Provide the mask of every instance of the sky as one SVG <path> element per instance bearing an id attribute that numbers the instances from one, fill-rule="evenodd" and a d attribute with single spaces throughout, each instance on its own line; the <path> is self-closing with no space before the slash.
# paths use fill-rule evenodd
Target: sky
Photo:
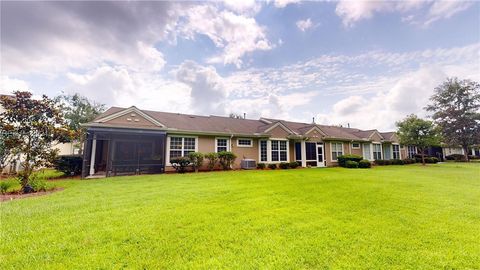
<path id="1" fill-rule="evenodd" d="M 215 2 L 148 2 L 144 1 L 74 2 L 1 2 L 1 80 L 0 93 L 7 94 L 16 90 L 31 91 L 35 96 L 79 93 L 91 100 L 111 106 L 135 106 L 141 109 L 207 115 L 247 114 L 247 118 L 269 117 L 310 123 L 314 116 L 316 123 L 387 131 L 395 129 L 395 122 L 412 113 L 428 118 L 424 108 L 436 87 L 449 77 L 480 81 L 480 2 L 446 1 L 342 1 L 308 2 L 281 0 L 260 2 L 246 0 Z"/>

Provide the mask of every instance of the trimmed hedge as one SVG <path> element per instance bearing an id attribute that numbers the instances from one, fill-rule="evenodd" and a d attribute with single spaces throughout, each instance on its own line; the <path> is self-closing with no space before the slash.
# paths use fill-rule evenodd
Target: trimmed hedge
<path id="1" fill-rule="evenodd" d="M 261 169 L 262 170 L 266 168 L 266 164 L 264 163 L 258 163 L 257 165 L 257 169 Z"/>
<path id="2" fill-rule="evenodd" d="M 289 165 L 290 168 L 294 169 L 300 166 L 302 164 L 298 164 L 300 163 L 296 161 L 292 161 L 294 162 L 290 162 Z"/>
<path id="3" fill-rule="evenodd" d="M 273 170 L 277 169 L 277 164 L 268 164 L 268 168 Z"/>
<path id="4" fill-rule="evenodd" d="M 83 159 L 81 156 L 77 155 L 67 155 L 65 156 L 60 156 L 55 160 L 53 165 L 55 169 L 62 172 L 66 175 L 72 176 L 76 175 L 80 175 L 82 171 L 82 163 Z"/>
<path id="5" fill-rule="evenodd" d="M 346 167 L 346 162 L 349 161 L 353 161 L 357 162 L 357 163 L 363 159 L 363 157 L 358 155 L 351 154 L 347 154 L 345 155 L 341 155 L 337 157 L 337 159 L 339 166 L 344 167 Z"/>
<path id="6" fill-rule="evenodd" d="M 363 159 L 364 160 L 360 160 L 358 163 L 358 168 L 371 168 L 371 162 L 367 160 Z"/>
<path id="7" fill-rule="evenodd" d="M 465 156 L 461 154 L 453 154 L 445 156 L 445 159 L 448 160 L 461 161 L 465 161 Z"/>
<path id="8" fill-rule="evenodd" d="M 350 160 L 347 160 L 345 163 L 345 167 L 348 168 L 358 168 L 359 164 L 358 162 Z"/>
<path id="9" fill-rule="evenodd" d="M 281 162 L 279 165 L 279 168 L 284 169 L 288 169 L 290 168 L 290 164 L 285 162 Z"/>

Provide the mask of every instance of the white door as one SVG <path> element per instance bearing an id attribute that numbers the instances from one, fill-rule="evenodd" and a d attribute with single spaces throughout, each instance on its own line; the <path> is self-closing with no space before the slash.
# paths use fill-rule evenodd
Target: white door
<path id="1" fill-rule="evenodd" d="M 319 142 L 317 144 L 317 167 L 325 167 L 324 156 L 324 154 L 323 143 Z"/>

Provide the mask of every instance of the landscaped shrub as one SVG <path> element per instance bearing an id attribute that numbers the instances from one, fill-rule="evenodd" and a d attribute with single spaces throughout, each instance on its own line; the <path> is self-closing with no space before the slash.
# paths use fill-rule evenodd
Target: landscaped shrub
<path id="1" fill-rule="evenodd" d="M 347 160 L 345 163 L 345 167 L 348 168 L 358 168 L 359 164 L 358 162 L 350 160 Z"/>
<path id="2" fill-rule="evenodd" d="M 0 181 L 0 192 L 1 194 L 5 194 L 8 190 L 9 188 L 13 186 L 13 183 L 10 181 Z"/>
<path id="3" fill-rule="evenodd" d="M 218 154 L 214 152 L 212 152 L 204 155 L 204 158 L 208 159 L 208 163 L 207 166 L 210 171 L 212 171 L 215 167 L 215 166 L 218 161 Z"/>
<path id="4" fill-rule="evenodd" d="M 69 176 L 77 175 L 81 174 L 82 168 L 82 157 L 77 155 L 69 155 L 67 156 L 61 156 L 57 158 L 54 162 L 54 168 L 59 171 L 63 172 L 66 175 L 71 175 Z"/>
<path id="5" fill-rule="evenodd" d="M 448 155 L 444 157 L 448 160 L 461 161 L 465 161 L 465 156 L 461 154 L 450 154 L 452 155 Z"/>
<path id="6" fill-rule="evenodd" d="M 277 169 L 277 164 L 268 164 L 268 168 L 273 170 Z"/>
<path id="7" fill-rule="evenodd" d="M 218 153 L 219 162 L 223 169 L 224 170 L 230 170 L 232 167 L 232 165 L 236 158 L 236 156 L 234 153 L 227 151 L 223 151 Z"/>
<path id="8" fill-rule="evenodd" d="M 351 154 L 347 154 L 345 155 L 341 155 L 337 157 L 338 162 L 339 166 L 344 167 L 346 167 L 346 161 L 349 161 L 347 160 L 358 162 L 363 159 L 363 157 L 358 155 Z"/>
<path id="9" fill-rule="evenodd" d="M 361 168 L 371 168 L 371 162 L 367 160 L 363 159 L 364 160 L 360 160 L 358 163 L 358 167 Z"/>
<path id="10" fill-rule="evenodd" d="M 261 169 L 262 170 L 266 168 L 266 164 L 264 163 L 258 163 L 257 165 L 257 169 Z"/>
<path id="11" fill-rule="evenodd" d="M 43 179 L 42 179 L 35 174 L 32 174 L 30 178 L 29 183 L 30 187 L 32 188 L 34 192 L 45 191 L 47 190 L 47 182 Z"/>
<path id="12" fill-rule="evenodd" d="M 291 162 L 290 161 L 289 166 L 290 168 L 294 169 L 300 166 L 301 164 L 299 162 L 295 161 Z"/>
<path id="13" fill-rule="evenodd" d="M 394 165 L 404 165 L 404 161 L 399 159 L 393 159 L 395 160 L 391 160 L 393 166 Z"/>
<path id="14" fill-rule="evenodd" d="M 407 158 L 403 160 L 404 164 L 411 164 L 416 163 L 416 160 L 415 159 Z"/>
<path id="15" fill-rule="evenodd" d="M 282 162 L 279 164 L 279 168 L 284 169 L 289 169 L 290 168 L 289 164 L 290 163 Z"/>
<path id="16" fill-rule="evenodd" d="M 174 158 L 169 161 L 178 173 L 185 173 L 187 168 L 190 164 L 190 160 L 186 157 L 177 157 L 179 158 Z"/>
<path id="17" fill-rule="evenodd" d="M 472 155 L 468 155 L 469 160 L 473 160 L 480 159 L 480 157 L 478 156 Z"/>
<path id="18" fill-rule="evenodd" d="M 204 156 L 202 153 L 196 152 L 192 152 L 188 154 L 188 157 L 193 168 L 195 172 L 198 172 L 198 170 L 203 164 Z"/>
<path id="19" fill-rule="evenodd" d="M 384 165 L 385 165 L 385 160 L 376 160 L 373 162 L 377 165 L 381 165 L 379 166 Z"/>

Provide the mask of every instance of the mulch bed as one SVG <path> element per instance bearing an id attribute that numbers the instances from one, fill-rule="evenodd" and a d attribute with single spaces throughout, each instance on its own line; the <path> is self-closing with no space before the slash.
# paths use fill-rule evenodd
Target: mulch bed
<path id="1" fill-rule="evenodd" d="M 33 193 L 21 194 L 17 192 L 4 194 L 0 194 L 0 202 L 8 201 L 16 199 L 22 199 L 30 197 L 41 196 L 50 194 L 56 192 L 64 190 L 64 188 L 54 188 L 54 189 L 47 191 L 42 191 Z"/>

